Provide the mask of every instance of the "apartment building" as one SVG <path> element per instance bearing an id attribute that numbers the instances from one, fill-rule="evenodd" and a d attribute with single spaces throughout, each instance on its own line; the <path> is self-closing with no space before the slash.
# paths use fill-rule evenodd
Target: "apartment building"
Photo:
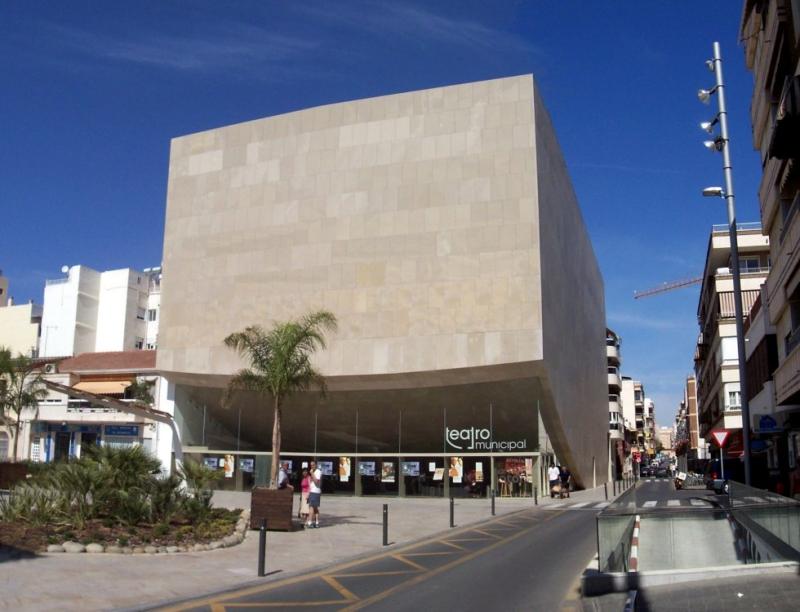
<path id="1" fill-rule="evenodd" d="M 83 353 L 135 350 L 154 350 L 157 346 L 160 300 L 161 267 L 150 268 L 140 271 L 128 268 L 103 272 L 99 272 L 86 266 L 77 265 L 64 269 L 66 277 L 46 281 L 41 324 L 42 328 L 39 352 L 41 357 L 71 356 Z"/>
<path id="2" fill-rule="evenodd" d="M 697 382 L 697 399 L 700 437 L 709 442 L 714 429 L 735 430 L 727 446 L 728 451 L 733 457 L 742 453 L 740 377 L 735 319 L 735 309 L 729 229 L 727 225 L 714 225 L 710 235 L 697 313 L 700 332 L 695 353 L 695 374 Z M 737 235 L 743 312 L 748 313 L 757 299 L 770 267 L 769 237 L 762 235 L 760 223 L 738 224 Z"/>
<path id="3" fill-rule="evenodd" d="M 155 369 L 156 354 L 151 350 L 131 350 L 133 351 L 86 353 L 74 357 L 38 360 L 45 380 L 102 398 L 116 400 L 115 407 L 49 388 L 47 396 L 37 407 L 24 410 L 16 459 L 38 462 L 49 462 L 77 458 L 89 447 L 95 445 L 118 446 L 140 445 L 161 460 L 163 469 L 169 472 L 172 460 L 172 431 L 169 426 L 149 419 L 139 413 L 125 411 L 124 406 L 132 400 L 128 390 L 134 382 L 150 381 L 153 403 L 168 407 L 170 403 L 166 399 L 166 385 Z"/>
<path id="4" fill-rule="evenodd" d="M 42 314 L 42 307 L 31 302 L 23 304 L 15 304 L 9 294 L 9 282 L 0 269 L 0 345 L 10 349 L 13 354 L 22 354 L 29 357 L 33 357 L 37 355 Z"/>
<path id="5" fill-rule="evenodd" d="M 758 192 L 763 230 L 770 240 L 770 258 L 773 265 L 766 282 L 766 291 L 761 305 L 775 333 L 777 364 L 772 376 L 776 406 L 780 408 L 775 428 L 780 430 L 782 438 L 775 450 L 776 456 L 787 456 L 787 469 L 796 470 L 800 464 L 800 349 L 800 214 L 800 123 L 800 0 L 747 0 L 744 4 L 740 37 L 742 41 L 747 66 L 752 71 L 754 86 L 750 109 L 754 148 L 761 153 L 762 177 Z M 799 486 L 789 489 L 792 494 L 800 493 Z M 754 421 L 752 430 L 757 431 L 759 423 Z"/>
<path id="6" fill-rule="evenodd" d="M 632 415 L 626 418 L 623 407 L 623 382 L 626 378 L 621 375 L 621 339 L 612 329 L 606 329 L 606 346 L 608 377 L 609 420 L 609 447 L 610 459 L 609 466 L 612 478 L 620 478 L 624 474 L 631 474 L 631 444 L 635 438 L 635 432 Z"/>

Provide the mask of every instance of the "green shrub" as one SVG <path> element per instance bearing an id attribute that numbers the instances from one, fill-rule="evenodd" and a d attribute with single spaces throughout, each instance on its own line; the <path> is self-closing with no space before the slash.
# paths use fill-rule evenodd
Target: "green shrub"
<path id="1" fill-rule="evenodd" d="M 129 538 L 124 536 L 121 536 L 117 538 L 117 542 L 119 546 L 124 547 L 128 546 L 129 542 Z"/>
<path id="2" fill-rule="evenodd" d="M 154 526 L 153 531 L 153 535 L 158 538 L 162 538 L 168 534 L 170 530 L 169 525 L 163 523 L 159 523 Z"/>

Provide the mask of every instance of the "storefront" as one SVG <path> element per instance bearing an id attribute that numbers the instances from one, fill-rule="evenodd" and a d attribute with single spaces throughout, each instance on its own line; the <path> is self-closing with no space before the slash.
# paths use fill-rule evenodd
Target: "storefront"
<path id="1" fill-rule="evenodd" d="M 145 443 L 150 438 L 144 438 L 144 424 L 94 424 L 38 421 L 31 425 L 31 460 L 45 462 L 57 461 L 80 457 L 87 448 L 97 445 L 124 447 Z"/>
<path id="2" fill-rule="evenodd" d="M 287 463 L 291 482 L 298 487 L 304 469 L 315 459 L 323 474 L 323 493 L 371 496 L 486 497 L 494 486 L 498 496 L 532 496 L 539 483 L 538 410 L 537 390 L 529 379 L 495 385 L 490 383 L 428 389 L 401 389 L 383 392 L 358 391 L 303 395 L 283 412 L 281 461 Z M 268 406 L 251 394 L 240 394 L 231 406 L 222 408 L 222 389 L 177 385 L 175 392 L 175 415 L 187 456 L 221 471 L 216 487 L 225 490 L 248 490 L 255 484 L 267 484 L 271 455 L 272 414 Z"/>

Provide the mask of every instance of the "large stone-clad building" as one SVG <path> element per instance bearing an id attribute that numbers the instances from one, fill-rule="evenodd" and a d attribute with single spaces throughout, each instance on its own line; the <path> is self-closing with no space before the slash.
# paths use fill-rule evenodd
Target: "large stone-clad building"
<path id="1" fill-rule="evenodd" d="M 542 422 L 558 460 L 569 465 L 579 486 L 605 481 L 608 471 L 604 293 L 602 280 L 556 138 L 531 74 L 323 106 L 175 138 L 171 147 L 165 239 L 158 368 L 168 378 L 185 448 L 212 463 L 228 454 L 236 458 L 230 484 L 247 486 L 264 475 L 271 428 L 269 404 L 242 393 L 226 408 L 220 400 L 229 376 L 244 364 L 221 342 L 226 335 L 255 323 L 266 325 L 324 307 L 337 315 L 341 328 L 315 362 L 328 379 L 327 397 L 312 392 L 291 399 L 285 411 L 283 448 L 294 472 L 311 455 L 343 464 L 335 488 L 358 493 L 442 494 L 450 486 L 482 495 L 489 481 L 523 495 L 541 472 L 539 427 Z"/>

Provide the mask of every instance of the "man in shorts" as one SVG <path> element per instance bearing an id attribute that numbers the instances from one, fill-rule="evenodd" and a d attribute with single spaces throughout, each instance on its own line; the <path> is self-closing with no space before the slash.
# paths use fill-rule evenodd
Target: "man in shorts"
<path id="1" fill-rule="evenodd" d="M 319 512 L 321 493 L 321 480 L 322 474 L 315 461 L 311 461 L 309 469 L 310 483 L 308 500 L 309 510 L 309 515 L 305 527 L 308 528 L 319 528 Z"/>

